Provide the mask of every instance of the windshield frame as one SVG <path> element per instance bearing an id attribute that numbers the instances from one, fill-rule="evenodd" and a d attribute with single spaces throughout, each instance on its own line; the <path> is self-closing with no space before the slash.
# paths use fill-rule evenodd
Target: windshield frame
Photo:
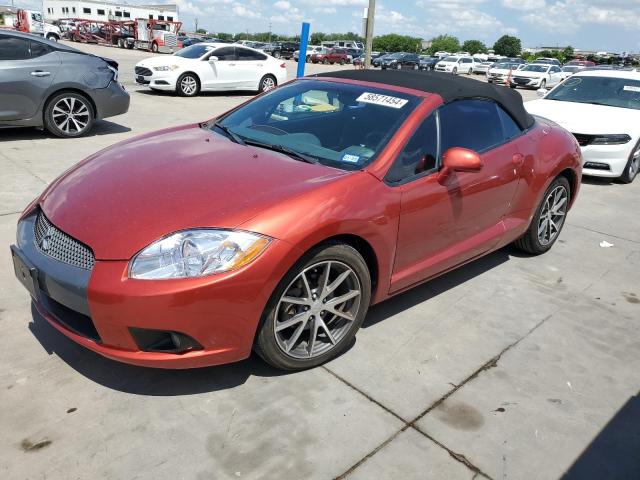
<path id="1" fill-rule="evenodd" d="M 211 53 L 211 51 L 215 50 L 215 46 L 208 44 L 204 44 L 200 42 L 181 49 L 175 52 L 172 56 L 176 56 L 182 58 L 193 60 L 197 60 L 202 58 Z M 196 57 L 182 55 L 186 52 L 190 53 L 188 52 L 198 50 L 200 49 L 204 49 L 203 53 Z"/>
<path id="2" fill-rule="evenodd" d="M 548 73 L 552 65 L 548 64 L 529 64 L 522 68 L 519 72 L 545 73 Z"/>

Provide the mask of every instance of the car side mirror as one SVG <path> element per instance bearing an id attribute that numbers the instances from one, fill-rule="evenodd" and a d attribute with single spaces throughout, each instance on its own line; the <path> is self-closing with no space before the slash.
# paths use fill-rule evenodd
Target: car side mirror
<path id="1" fill-rule="evenodd" d="M 211 63 L 218 61 L 220 59 L 216 56 L 210 56 L 208 60 Z"/>
<path id="2" fill-rule="evenodd" d="M 543 98 L 548 92 L 549 91 L 545 88 L 539 88 L 537 91 L 537 95 L 539 98 Z"/>
<path id="3" fill-rule="evenodd" d="M 443 167 L 440 171 L 439 176 L 439 180 L 441 183 L 453 172 L 479 172 L 482 168 L 483 164 L 479 154 L 472 150 L 459 147 L 451 147 L 443 155 Z"/>

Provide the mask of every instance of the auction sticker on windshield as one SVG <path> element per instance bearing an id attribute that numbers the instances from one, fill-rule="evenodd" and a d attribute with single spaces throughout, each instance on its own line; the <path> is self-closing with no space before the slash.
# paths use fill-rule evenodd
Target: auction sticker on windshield
<path id="1" fill-rule="evenodd" d="M 389 107 L 398 109 L 403 107 L 404 105 L 408 103 L 408 100 L 396 97 L 373 93 L 365 92 L 358 97 L 356 101 L 360 102 L 367 103 Z"/>

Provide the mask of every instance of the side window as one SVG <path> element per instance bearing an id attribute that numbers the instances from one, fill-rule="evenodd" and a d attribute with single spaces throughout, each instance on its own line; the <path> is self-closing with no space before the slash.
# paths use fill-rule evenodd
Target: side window
<path id="1" fill-rule="evenodd" d="M 29 44 L 29 40 L 21 38 L 4 36 L 0 38 L 0 61 L 5 60 L 24 60 L 30 58 Z"/>
<path id="2" fill-rule="evenodd" d="M 396 159 L 393 165 L 386 176 L 386 180 L 391 183 L 397 183 L 410 180 L 412 178 L 435 169 L 437 165 L 438 149 L 438 140 L 437 113 L 433 113 L 425 120 L 415 132 Z"/>
<path id="3" fill-rule="evenodd" d="M 482 152 L 504 142 L 499 114 L 497 106 L 494 102 L 487 100 L 462 100 L 453 102 L 442 107 L 440 111 L 441 143 L 441 152 L 444 153 L 448 149 L 454 147 L 461 147 L 473 150 L 477 152 Z"/>
<path id="4" fill-rule="evenodd" d="M 31 58 L 36 58 L 47 54 L 50 53 L 51 49 L 46 45 L 35 41 L 31 41 Z"/>
<path id="5" fill-rule="evenodd" d="M 236 55 L 238 60 L 243 61 L 252 61 L 265 60 L 266 56 L 257 52 L 248 49 L 236 47 Z"/>
<path id="6" fill-rule="evenodd" d="M 234 47 L 224 47 L 218 49 L 214 51 L 212 55 L 218 57 L 218 60 L 223 61 L 231 61 L 236 60 L 235 49 Z"/>
<path id="7" fill-rule="evenodd" d="M 518 136 L 523 132 L 510 115 L 501 107 L 497 105 L 497 108 L 501 123 L 504 140 L 506 141 Z"/>

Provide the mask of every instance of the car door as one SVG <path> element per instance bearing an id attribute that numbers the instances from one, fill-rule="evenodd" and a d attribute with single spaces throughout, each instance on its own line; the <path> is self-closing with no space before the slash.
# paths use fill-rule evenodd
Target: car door
<path id="1" fill-rule="evenodd" d="M 498 105 L 488 100 L 475 99 L 458 101 L 442 106 L 435 114 L 435 120 L 426 119 L 431 124 L 426 132 L 417 131 L 418 138 L 423 139 L 425 152 L 414 157 L 428 168 L 420 167 L 412 176 L 410 167 L 408 177 L 386 175 L 389 181 L 401 189 L 401 206 L 395 263 L 391 284 L 391 292 L 399 291 L 454 267 L 482 254 L 498 244 L 505 230 L 502 220 L 509 209 L 517 188 L 520 175 L 519 164 L 521 160 L 516 143 L 503 128 Z M 450 147 L 469 148 L 479 153 L 484 167 L 478 172 L 457 172 L 442 176 L 442 155 Z M 403 161 L 404 152 L 396 159 L 396 163 Z M 395 162 L 389 172 L 394 173 Z"/>
<path id="2" fill-rule="evenodd" d="M 201 78 L 203 90 L 229 90 L 236 89 L 238 84 L 241 82 L 241 77 L 237 67 L 236 47 L 232 46 L 226 46 L 213 50 L 206 60 L 207 62 L 203 78 Z M 217 57 L 214 61 L 209 57 Z"/>
<path id="3" fill-rule="evenodd" d="M 562 81 L 563 79 L 562 71 L 559 67 L 555 66 L 553 66 L 552 65 L 550 74 L 551 78 L 551 81 L 552 85 L 556 85 Z"/>
<path id="4" fill-rule="evenodd" d="M 60 67 L 60 60 L 58 54 L 46 44 L 33 39 L 9 35 L 0 35 L 0 121 L 22 120 L 31 118 L 37 114 L 39 108 L 51 86 L 53 80 Z"/>
<path id="5" fill-rule="evenodd" d="M 237 58 L 236 69 L 239 80 L 237 86 L 238 89 L 257 90 L 261 78 L 266 73 L 265 68 L 267 57 L 261 53 L 242 47 L 235 48 Z"/>

